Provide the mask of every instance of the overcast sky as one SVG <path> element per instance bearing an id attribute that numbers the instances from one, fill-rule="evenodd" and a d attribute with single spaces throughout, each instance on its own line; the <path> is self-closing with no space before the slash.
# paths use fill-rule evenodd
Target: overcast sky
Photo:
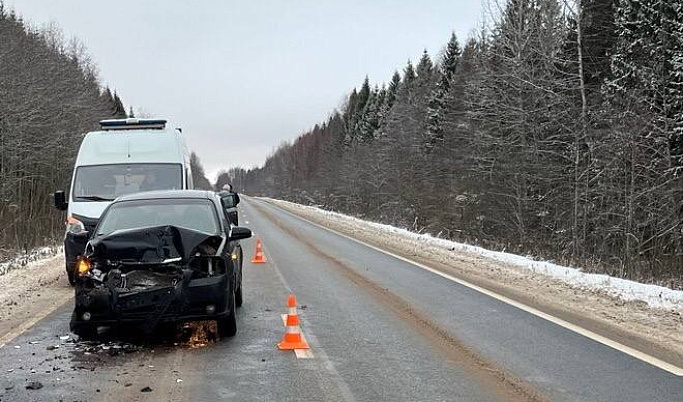
<path id="1" fill-rule="evenodd" d="M 125 103 L 156 117 L 165 117 L 182 127 L 190 146 L 200 157 L 209 174 L 236 165 L 247 167 L 262 164 L 268 154 L 282 141 L 289 140 L 326 118 L 352 88 L 360 85 L 366 73 L 374 83 L 387 81 L 394 70 L 403 68 L 408 59 L 416 60 L 425 47 L 431 55 L 438 55 L 454 30 L 463 43 L 481 18 L 480 0 L 374 0 L 370 1 L 328 0 L 235 1 L 221 0 L 121 0 L 113 1 L 73 0 L 5 0 L 6 4 L 37 26 L 55 21 L 68 36 L 76 36 L 84 42 L 99 67 L 101 82 L 117 90 Z"/>

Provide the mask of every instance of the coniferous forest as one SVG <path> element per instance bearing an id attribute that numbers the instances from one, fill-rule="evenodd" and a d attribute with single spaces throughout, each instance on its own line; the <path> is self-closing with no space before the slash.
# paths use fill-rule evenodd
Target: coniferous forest
<path id="1" fill-rule="evenodd" d="M 588 270 L 680 288 L 683 282 L 683 2 L 659 0 L 580 0 L 574 3 L 555 0 L 501 0 L 491 6 L 493 18 L 467 40 L 452 35 L 443 49 L 432 56 L 426 51 L 383 82 L 375 83 L 366 78 L 326 120 L 275 151 L 262 167 L 246 171 L 234 169 L 229 173 L 236 186 L 249 194 L 270 196 L 322 207 L 447 238 L 580 266 Z"/>

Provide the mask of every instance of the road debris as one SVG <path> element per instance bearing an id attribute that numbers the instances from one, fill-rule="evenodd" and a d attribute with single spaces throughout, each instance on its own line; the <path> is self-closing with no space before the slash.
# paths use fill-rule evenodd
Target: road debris
<path id="1" fill-rule="evenodd" d="M 28 384 L 27 384 L 25 388 L 29 390 L 39 390 L 39 389 L 43 388 L 43 384 L 40 382 L 37 381 L 33 381 Z"/>
<path id="2" fill-rule="evenodd" d="M 145 393 L 154 391 L 148 386 L 147 386 L 143 388 L 142 388 L 140 392 L 145 392 Z"/>

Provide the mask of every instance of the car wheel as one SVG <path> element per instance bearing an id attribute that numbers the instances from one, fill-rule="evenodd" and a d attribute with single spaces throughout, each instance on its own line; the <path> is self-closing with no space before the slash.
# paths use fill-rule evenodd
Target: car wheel
<path id="1" fill-rule="evenodd" d="M 231 337 L 235 335 L 237 331 L 235 306 L 236 308 L 235 292 L 231 292 L 232 303 L 230 304 L 231 308 L 230 312 L 227 316 L 217 320 L 218 331 L 220 337 Z"/>

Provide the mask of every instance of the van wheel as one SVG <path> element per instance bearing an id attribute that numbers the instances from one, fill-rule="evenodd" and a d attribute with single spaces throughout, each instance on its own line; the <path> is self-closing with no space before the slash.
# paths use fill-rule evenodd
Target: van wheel
<path id="1" fill-rule="evenodd" d="M 236 307 L 235 292 L 231 292 L 232 303 L 230 305 L 231 309 L 230 313 L 226 316 L 222 318 L 217 320 L 218 333 L 221 338 L 229 337 L 233 337 L 237 331 L 236 318 Z"/>
<path id="2" fill-rule="evenodd" d="M 67 275 L 68 281 L 71 286 L 75 286 L 76 281 L 76 277 L 75 272 L 71 271 L 67 269 Z"/>

